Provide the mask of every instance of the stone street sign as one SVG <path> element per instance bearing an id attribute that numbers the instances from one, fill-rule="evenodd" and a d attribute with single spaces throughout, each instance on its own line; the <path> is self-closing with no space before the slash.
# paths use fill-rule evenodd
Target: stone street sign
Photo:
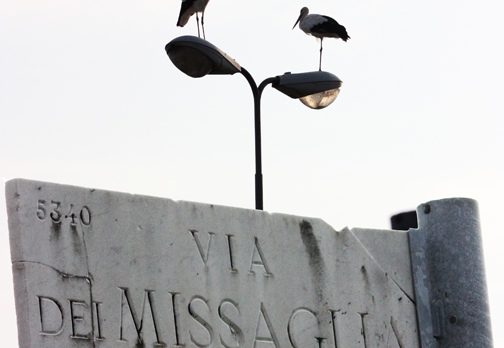
<path id="1" fill-rule="evenodd" d="M 20 347 L 278 347 L 319 348 L 366 347 L 419 347 L 420 343 L 407 232 L 382 230 L 348 229 L 337 231 L 320 219 L 301 217 L 165 199 L 16 179 L 8 182 L 6 189 Z"/>

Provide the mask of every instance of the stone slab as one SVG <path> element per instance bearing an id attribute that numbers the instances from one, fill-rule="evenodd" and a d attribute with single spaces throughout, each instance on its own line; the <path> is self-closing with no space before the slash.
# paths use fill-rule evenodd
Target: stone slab
<path id="1" fill-rule="evenodd" d="M 20 347 L 297 347 L 302 348 L 341 347 L 419 347 L 407 236 L 406 232 L 357 229 L 336 230 L 320 219 L 279 214 L 106 191 L 16 179 L 6 183 L 6 191 Z"/>

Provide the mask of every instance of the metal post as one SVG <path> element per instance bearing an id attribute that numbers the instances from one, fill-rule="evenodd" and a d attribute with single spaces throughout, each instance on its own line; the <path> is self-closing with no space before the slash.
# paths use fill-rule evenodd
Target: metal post
<path id="1" fill-rule="evenodd" d="M 277 78 L 269 78 L 263 81 L 258 88 L 253 78 L 245 68 L 241 67 L 241 73 L 247 80 L 252 90 L 254 101 L 254 114 L 255 136 L 255 162 L 256 166 L 255 181 L 255 206 L 257 210 L 263 210 L 263 188 L 262 165 L 261 133 L 261 118 L 260 101 L 263 90 L 267 84 L 274 82 Z"/>
<path id="2" fill-rule="evenodd" d="M 493 347 L 492 341 L 480 226 L 476 200 L 455 198 L 428 202 L 418 207 L 419 229 L 409 229 L 410 246 L 421 347 Z"/>

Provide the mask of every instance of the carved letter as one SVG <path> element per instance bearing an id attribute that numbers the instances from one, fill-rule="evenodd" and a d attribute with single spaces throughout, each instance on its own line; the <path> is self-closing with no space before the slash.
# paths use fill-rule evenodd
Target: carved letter
<path id="1" fill-rule="evenodd" d="M 364 319 L 364 317 L 369 314 L 367 313 L 358 313 L 361 317 L 361 322 L 362 326 L 361 330 L 361 334 L 363 337 L 364 344 L 364 348 L 367 348 L 366 334 L 365 330 Z"/>
<path id="2" fill-rule="evenodd" d="M 315 337 L 315 340 L 316 338 L 318 344 L 318 348 L 322 348 L 322 344 L 323 342 L 326 338 L 319 337 Z"/>
<path id="3" fill-rule="evenodd" d="M 401 336 L 397 327 L 396 321 L 391 317 L 390 323 L 398 344 L 400 348 L 404 348 L 405 346 L 403 342 L 402 342 L 400 338 Z"/>
<path id="4" fill-rule="evenodd" d="M 62 308 L 58 301 L 52 298 L 43 296 L 38 296 L 39 307 L 40 321 L 41 328 L 39 334 L 44 335 L 59 335 L 63 331 L 64 323 L 64 316 Z M 59 321 L 59 325 L 55 324 L 52 329 L 46 327 L 44 319 L 48 318 L 46 317 L 50 317 L 49 322 L 56 323 Z"/>
<path id="5" fill-rule="evenodd" d="M 308 342 L 312 340 L 312 338 L 306 339 L 301 339 L 301 342 L 297 342 L 295 338 L 294 331 L 298 331 L 297 329 L 301 328 L 300 332 L 305 332 L 308 328 L 313 326 L 317 328 L 318 322 L 315 312 L 308 308 L 304 307 L 301 307 L 294 310 L 289 318 L 287 330 L 288 330 L 288 335 L 291 345 L 295 348 L 303 348 L 307 346 Z M 308 322 L 308 318 L 304 315 L 302 320 L 299 320 L 300 324 L 296 326 L 293 322 L 296 316 L 300 314 L 305 313 L 314 318 L 314 325 L 310 325 Z M 324 338 L 313 336 L 319 342 L 319 346 Z"/>
<path id="6" fill-rule="evenodd" d="M 157 327 L 158 327 L 156 318 L 155 313 L 153 300 L 152 296 L 153 290 L 145 290 L 140 320 L 139 321 L 133 303 L 131 299 L 127 288 L 118 287 L 121 292 L 121 315 L 120 330 L 119 341 L 126 341 L 123 337 L 123 328 L 124 308 L 127 303 L 136 331 L 137 335 L 138 343 L 143 343 L 142 333 L 144 317 L 146 302 L 150 303 L 149 304 L 150 310 L 153 322 L 156 339 L 155 344 L 160 345 L 164 345 L 165 343 L 161 341 L 161 338 Z"/>
<path id="7" fill-rule="evenodd" d="M 179 325 L 178 320 L 178 311 L 176 303 L 176 296 L 180 293 L 174 292 L 169 292 L 172 297 L 172 305 L 174 321 L 174 325 L 175 337 L 176 342 L 175 347 L 184 347 L 185 345 L 184 343 L 180 343 Z"/>
<path id="8" fill-rule="evenodd" d="M 265 308 L 264 304 L 261 301 L 261 307 L 259 313 L 258 321 L 256 329 L 256 332 L 254 340 L 254 348 L 256 347 L 257 343 L 269 343 L 274 345 L 274 347 L 279 348 L 278 340 L 275 333 L 271 322 Z"/>
<path id="9" fill-rule="evenodd" d="M 232 346 L 225 343 L 220 334 L 219 336 L 221 344 L 224 348 L 234 348 L 243 347 L 244 336 L 243 332 L 239 326 L 235 323 L 227 316 L 222 312 L 224 312 L 223 308 L 225 304 L 229 304 L 235 308 L 239 312 L 238 305 L 239 304 L 230 299 L 224 299 L 220 304 L 218 308 L 218 312 L 219 316 L 225 324 L 229 327 L 232 337 L 234 337 L 236 341 L 236 345 Z"/>
<path id="10" fill-rule="evenodd" d="M 90 333 L 84 334 L 80 334 L 76 332 L 76 322 L 80 322 L 82 324 L 80 325 L 85 325 L 85 322 L 83 314 L 80 315 L 76 314 L 76 306 L 84 306 L 86 309 L 88 306 L 84 301 L 72 300 L 68 300 L 70 305 L 70 309 L 71 327 L 72 331 L 71 332 L 71 338 L 80 339 L 89 339 L 90 337 Z"/>
<path id="11" fill-rule="evenodd" d="M 340 311 L 341 310 L 329 310 L 329 311 L 331 314 L 332 325 L 334 340 L 334 347 L 337 348 L 338 348 L 339 338 L 337 327 L 337 322 L 336 313 Z"/>
<path id="12" fill-rule="evenodd" d="M 265 271 L 265 276 L 273 276 L 267 264 L 262 250 L 259 244 L 258 238 L 256 236 L 254 239 L 254 247 L 252 253 L 252 259 L 250 268 L 249 272 L 253 274 L 255 273 L 253 270 L 253 266 L 260 266 L 264 267 Z M 258 255 L 259 259 L 256 259 Z"/>
<path id="13" fill-rule="evenodd" d="M 213 329 L 210 324 L 194 311 L 193 304 L 197 301 L 204 303 L 208 309 L 207 300 L 201 296 L 194 296 L 189 303 L 188 308 L 189 314 L 208 332 L 209 336 L 209 343 L 207 344 L 201 343 L 195 340 L 191 332 L 190 333 L 190 338 L 192 343 L 201 348 L 206 348 L 211 346 L 213 341 L 214 335 Z"/>
<path id="14" fill-rule="evenodd" d="M 206 255 L 205 253 L 202 246 L 200 241 L 197 235 L 198 231 L 196 230 L 190 230 L 191 233 L 195 241 L 200 255 L 203 261 L 205 266 L 206 266 L 209 255 L 209 254 L 212 238 L 215 233 L 211 232 L 208 232 L 209 236 L 209 240 L 208 242 Z"/>
<path id="15" fill-rule="evenodd" d="M 101 317 L 99 308 L 102 303 L 100 302 L 93 302 L 94 318 L 95 322 L 96 322 L 93 327 L 94 329 L 94 335 L 96 340 L 105 340 L 105 337 L 102 337 L 101 326 Z"/>
<path id="16" fill-rule="evenodd" d="M 238 270 L 234 268 L 233 250 L 232 243 L 232 239 L 233 235 L 226 235 L 226 236 L 228 240 L 229 258 L 230 260 L 230 271 L 233 272 L 237 272 Z"/>

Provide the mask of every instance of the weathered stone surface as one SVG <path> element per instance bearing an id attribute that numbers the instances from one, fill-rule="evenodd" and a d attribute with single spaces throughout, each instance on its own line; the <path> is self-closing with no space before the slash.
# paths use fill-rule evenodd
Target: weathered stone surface
<path id="1" fill-rule="evenodd" d="M 337 231 L 320 219 L 274 214 L 258 211 L 186 202 L 16 179 L 8 182 L 6 187 L 20 347 L 183 347 L 296 347 L 303 348 L 336 347 L 417 347 L 418 343 L 407 237 L 407 233 L 358 229 Z"/>

